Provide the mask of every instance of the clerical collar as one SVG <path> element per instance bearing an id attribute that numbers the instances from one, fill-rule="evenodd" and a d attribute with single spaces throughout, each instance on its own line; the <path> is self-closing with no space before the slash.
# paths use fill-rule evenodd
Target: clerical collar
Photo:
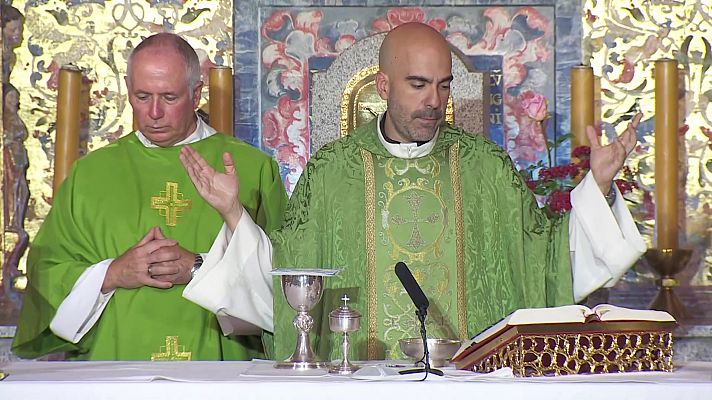
<path id="1" fill-rule="evenodd" d="M 196 114 L 197 122 L 196 127 L 192 134 L 187 137 L 183 140 L 173 145 L 173 146 L 177 146 L 189 144 L 196 142 L 211 136 L 216 133 L 215 129 L 214 129 L 207 124 Z M 145 147 L 149 148 L 153 148 L 160 147 L 153 143 L 142 133 L 136 129 L 135 134 L 138 139 Z"/>
<path id="2" fill-rule="evenodd" d="M 378 116 L 378 124 L 377 124 L 379 140 L 388 152 L 395 157 L 406 159 L 412 159 L 426 156 L 430 154 L 437 140 L 439 133 L 439 129 L 431 140 L 426 142 L 404 143 L 400 143 L 391 139 L 386 137 L 385 132 L 385 112 Z"/>

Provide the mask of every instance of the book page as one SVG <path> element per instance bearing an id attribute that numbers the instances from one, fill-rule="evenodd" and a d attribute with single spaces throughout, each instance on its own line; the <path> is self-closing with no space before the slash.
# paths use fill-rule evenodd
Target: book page
<path id="1" fill-rule="evenodd" d="M 495 324 L 474 337 L 471 340 L 465 341 L 456 354 L 457 355 L 474 343 L 479 343 L 485 340 L 503 330 L 508 326 L 548 323 L 581 323 L 585 322 L 587 316 L 593 313 L 591 309 L 582 305 L 568 305 L 559 307 L 520 309 L 515 311 Z"/>
<path id="2" fill-rule="evenodd" d="M 668 313 L 664 311 L 652 310 L 632 309 L 606 304 L 599 304 L 593 308 L 593 312 L 598 315 L 601 321 L 645 321 L 668 322 L 675 322 L 675 319 Z"/>

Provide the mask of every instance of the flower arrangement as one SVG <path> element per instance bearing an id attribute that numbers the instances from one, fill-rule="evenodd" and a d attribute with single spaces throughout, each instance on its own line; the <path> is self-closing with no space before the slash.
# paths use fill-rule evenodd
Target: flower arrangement
<path id="1" fill-rule="evenodd" d="M 590 146 L 580 146 L 573 149 L 570 163 L 561 165 L 552 165 L 552 154 L 566 141 L 573 137 L 568 134 L 558 138 L 553 142 L 546 140 L 546 146 L 548 165 L 539 160 L 536 164 L 532 164 L 519 171 L 531 191 L 536 195 L 540 205 L 549 213 L 553 215 L 561 215 L 571 210 L 570 193 L 576 185 L 590 169 Z M 549 116 L 547 99 L 542 94 L 524 93 L 522 100 L 522 106 L 529 117 L 539 125 L 541 134 L 545 137 L 545 123 Z M 622 194 L 627 194 L 638 187 L 635 178 L 637 172 L 625 165 L 618 179 L 614 181 Z"/>

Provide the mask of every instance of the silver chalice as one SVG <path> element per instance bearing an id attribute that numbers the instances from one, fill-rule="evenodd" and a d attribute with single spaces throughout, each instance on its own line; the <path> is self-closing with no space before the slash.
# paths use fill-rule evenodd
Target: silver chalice
<path id="1" fill-rule="evenodd" d="M 297 339 L 295 351 L 287 360 L 275 364 L 276 368 L 284 369 L 303 370 L 323 368 L 329 368 L 327 363 L 317 361 L 310 345 L 309 332 L 313 326 L 314 320 L 308 313 L 321 299 L 323 291 L 323 276 L 291 274 L 281 276 L 282 288 L 288 303 L 297 313 L 292 323 L 297 331 Z"/>

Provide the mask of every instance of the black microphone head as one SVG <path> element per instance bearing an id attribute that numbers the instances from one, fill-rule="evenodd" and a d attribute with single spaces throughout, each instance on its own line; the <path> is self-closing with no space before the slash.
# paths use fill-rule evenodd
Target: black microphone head
<path id="1" fill-rule="evenodd" d="M 399 279 L 417 309 L 424 311 L 429 307 L 429 302 L 421 288 L 404 262 L 398 262 L 395 267 L 395 273 Z"/>

